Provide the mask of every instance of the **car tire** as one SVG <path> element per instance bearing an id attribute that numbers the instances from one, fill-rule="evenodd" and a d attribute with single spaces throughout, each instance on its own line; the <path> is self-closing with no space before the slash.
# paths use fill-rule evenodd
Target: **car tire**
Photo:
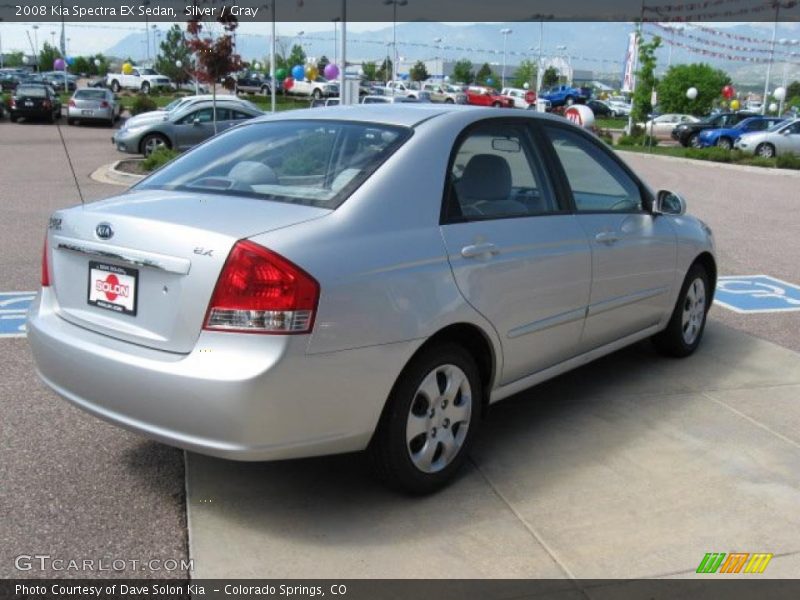
<path id="1" fill-rule="evenodd" d="M 114 93 L 118 93 L 121 89 L 121 87 L 118 81 L 117 80 L 113 80 L 111 84 L 111 89 Z"/>
<path id="2" fill-rule="evenodd" d="M 451 98 L 446 98 L 445 100 L 445 104 L 453 104 L 456 102 Z"/>
<path id="3" fill-rule="evenodd" d="M 499 102 L 494 102 L 492 105 L 493 107 L 498 108 L 502 107 L 502 104 Z"/>
<path id="4" fill-rule="evenodd" d="M 67 120 L 67 124 L 71 126 L 74 125 L 75 125 L 75 119 L 73 118 L 69 118 L 68 116 Z"/>
<path id="5" fill-rule="evenodd" d="M 146 158 L 153 152 L 158 149 L 164 147 L 168 149 L 172 147 L 168 139 L 164 135 L 157 133 L 149 134 L 144 137 L 141 142 L 140 151 Z"/>
<path id="6" fill-rule="evenodd" d="M 322 98 L 322 91 L 318 88 L 317 88 L 313 90 L 312 94 L 312 98 L 316 100 L 318 100 Z"/>
<path id="7" fill-rule="evenodd" d="M 767 143 L 763 143 L 758 145 L 755 151 L 756 155 L 763 158 L 774 158 L 776 155 L 776 151 L 775 147 L 771 144 Z"/>
<path id="8" fill-rule="evenodd" d="M 150 89 L 151 89 L 150 83 L 145 81 L 141 84 L 141 88 L 140 89 L 141 93 L 146 95 L 150 93 Z"/>
<path id="9" fill-rule="evenodd" d="M 267 86 L 262 86 L 261 90 L 261 94 L 265 96 L 267 96 L 271 95 L 271 89 Z"/>
<path id="10" fill-rule="evenodd" d="M 689 136 L 687 143 L 687 146 L 694 148 L 699 148 L 701 147 L 698 133 L 694 133 Z"/>
<path id="11" fill-rule="evenodd" d="M 658 351 L 667 356 L 682 358 L 691 355 L 699 345 L 703 335 L 706 323 L 707 315 L 710 305 L 708 301 L 711 297 L 709 278 L 707 271 L 702 265 L 695 263 L 689 270 L 684 281 L 675 307 L 666 329 L 652 337 L 653 343 Z"/>
<path id="12" fill-rule="evenodd" d="M 575 103 L 575 99 L 571 96 L 567 96 L 565 100 L 566 107 L 567 106 L 571 106 Z"/>
<path id="13" fill-rule="evenodd" d="M 440 489 L 452 479 L 464 462 L 479 425 L 482 403 L 483 387 L 475 360 L 463 347 L 453 343 L 440 343 L 426 348 L 412 359 L 399 376 L 390 394 L 375 433 L 367 450 L 375 474 L 387 485 L 408 494 L 428 494 Z"/>
<path id="14" fill-rule="evenodd" d="M 725 150 L 731 150 L 733 147 L 733 143 L 731 139 L 726 137 L 718 138 L 716 145 L 721 148 Z"/>

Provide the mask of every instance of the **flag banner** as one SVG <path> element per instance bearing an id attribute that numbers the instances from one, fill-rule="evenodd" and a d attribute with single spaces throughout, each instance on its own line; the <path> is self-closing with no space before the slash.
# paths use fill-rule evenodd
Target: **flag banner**
<path id="1" fill-rule="evenodd" d="M 635 68 L 636 56 L 638 49 L 639 37 L 637 33 L 629 33 L 629 41 L 624 64 L 622 92 L 627 93 L 632 93 L 635 88 Z"/>

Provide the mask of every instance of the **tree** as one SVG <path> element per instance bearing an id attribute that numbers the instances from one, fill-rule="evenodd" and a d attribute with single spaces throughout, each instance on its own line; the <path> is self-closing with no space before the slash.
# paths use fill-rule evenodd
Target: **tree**
<path id="1" fill-rule="evenodd" d="M 187 44 L 186 37 L 180 26 L 175 23 L 167 32 L 165 38 L 161 43 L 159 53 L 155 60 L 155 70 L 179 84 L 187 83 L 190 79 L 189 74 L 194 67 L 192 54 Z M 176 64 L 177 60 L 183 64 L 179 69 Z"/>
<path id="2" fill-rule="evenodd" d="M 364 62 L 362 65 L 362 69 L 363 77 L 368 81 L 374 81 L 378 80 L 377 73 L 378 69 L 376 64 L 373 60 L 369 62 Z"/>
<path id="3" fill-rule="evenodd" d="M 210 36 L 203 36 L 203 26 L 199 18 L 191 18 L 187 24 L 187 31 L 190 36 L 187 41 L 188 49 L 198 57 L 196 62 L 194 75 L 199 81 L 212 85 L 212 100 L 214 132 L 217 133 L 216 103 L 216 86 L 221 79 L 225 88 L 231 90 L 235 89 L 236 81 L 229 75 L 242 69 L 242 61 L 240 55 L 235 52 L 234 33 L 238 26 L 238 21 L 236 17 L 229 14 L 218 17 L 217 21 L 222 27 L 225 33 L 218 35 L 214 39 Z"/>
<path id="4" fill-rule="evenodd" d="M 639 67 L 636 74 L 635 90 L 633 94 L 631 116 L 634 123 L 645 122 L 653 111 L 651 100 L 653 91 L 657 85 L 655 70 L 657 62 L 655 55 L 656 50 L 661 46 L 661 38 L 655 35 L 650 42 L 645 42 L 640 39 L 638 55 Z"/>
<path id="5" fill-rule="evenodd" d="M 38 67 L 40 71 L 48 71 L 54 69 L 54 63 L 56 59 L 61 57 L 61 53 L 59 49 L 45 41 L 38 57 Z"/>
<path id="6" fill-rule="evenodd" d="M 331 61 L 327 56 L 323 55 L 317 62 L 316 65 L 318 72 L 322 75 L 326 67 Z"/>
<path id="7" fill-rule="evenodd" d="M 24 63 L 23 61 L 24 53 L 21 51 L 14 51 L 5 55 L 4 62 L 4 66 L 11 68 L 18 67 L 22 67 Z"/>
<path id="8" fill-rule="evenodd" d="M 731 83 L 730 77 L 723 71 L 702 63 L 694 63 L 671 66 L 658 85 L 658 100 L 663 112 L 685 113 L 696 115 L 703 115 L 708 113 L 713 106 L 715 100 L 720 96 L 722 88 Z M 698 91 L 697 97 L 694 101 L 687 98 L 687 89 L 694 86 Z"/>
<path id="9" fill-rule="evenodd" d="M 452 74 L 452 78 L 457 82 L 469 85 L 474 82 L 473 63 L 465 58 L 455 63 Z"/>
<path id="10" fill-rule="evenodd" d="M 390 58 L 388 57 L 384 59 L 384 60 L 381 66 L 378 70 L 376 74 L 376 80 L 385 81 L 389 81 L 392 75 L 393 71 L 393 64 Z"/>
<path id="11" fill-rule="evenodd" d="M 537 77 L 537 66 L 533 61 L 526 59 L 521 62 L 516 70 L 512 84 L 513 87 L 522 88 L 526 82 L 527 83 L 534 87 Z"/>
<path id="12" fill-rule="evenodd" d="M 416 62 L 414 66 L 410 70 L 410 77 L 412 81 L 420 82 L 429 79 L 430 76 L 427 70 L 425 63 L 420 60 Z"/>
<path id="13" fill-rule="evenodd" d="M 794 81 L 786 87 L 786 102 L 788 106 L 800 106 L 800 81 Z"/>
<path id="14" fill-rule="evenodd" d="M 307 59 L 306 53 L 300 45 L 295 44 L 292 48 L 285 62 L 286 62 L 285 68 L 289 70 L 298 65 L 305 66 Z"/>
<path id="15" fill-rule="evenodd" d="M 558 72 L 556 68 L 551 66 L 546 69 L 543 74 L 542 84 L 543 88 L 549 88 L 557 84 L 559 80 L 559 76 Z"/>
<path id="16" fill-rule="evenodd" d="M 492 70 L 488 63 L 484 63 L 478 71 L 475 76 L 475 82 L 481 85 L 490 85 L 488 80 L 492 80 L 492 85 L 497 82 L 497 77 Z"/>

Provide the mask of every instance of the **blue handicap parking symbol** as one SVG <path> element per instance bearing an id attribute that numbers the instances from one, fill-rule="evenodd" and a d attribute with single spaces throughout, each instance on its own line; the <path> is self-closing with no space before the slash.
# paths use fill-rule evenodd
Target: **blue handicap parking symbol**
<path id="1" fill-rule="evenodd" d="M 36 292 L 0 292 L 0 338 L 7 337 L 24 337 L 26 332 L 25 325 L 28 310 L 36 295 Z"/>
<path id="2" fill-rule="evenodd" d="M 775 278 L 764 275 L 752 275 L 750 276 L 731 276 L 719 277 L 715 295 L 715 302 L 724 307 L 739 313 L 762 313 L 796 311 L 800 311 L 800 287 Z"/>

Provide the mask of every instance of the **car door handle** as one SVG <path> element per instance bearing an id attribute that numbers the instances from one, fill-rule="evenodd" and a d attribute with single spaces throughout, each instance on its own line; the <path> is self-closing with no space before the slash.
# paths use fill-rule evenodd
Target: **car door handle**
<path id="1" fill-rule="evenodd" d="M 598 233 L 595 237 L 595 240 L 600 243 L 610 245 L 615 243 L 619 241 L 619 237 L 617 233 L 613 232 L 606 231 Z"/>
<path id="2" fill-rule="evenodd" d="M 475 258 L 483 256 L 487 254 L 491 256 L 498 254 L 499 250 L 494 243 L 482 243 L 481 244 L 469 245 L 462 248 L 461 253 L 462 257 L 467 258 Z"/>

